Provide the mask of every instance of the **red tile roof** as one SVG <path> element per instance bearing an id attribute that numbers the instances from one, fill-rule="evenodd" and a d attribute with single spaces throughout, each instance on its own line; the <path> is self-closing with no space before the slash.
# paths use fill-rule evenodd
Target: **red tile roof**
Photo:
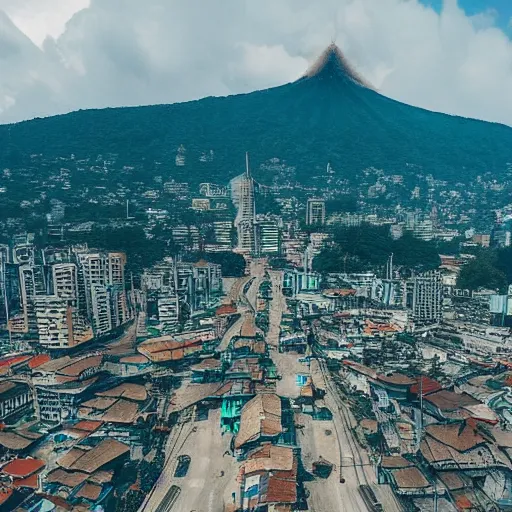
<path id="1" fill-rule="evenodd" d="M 30 357 L 32 356 L 24 355 L 22 356 L 16 356 L 0 360 L 0 368 L 7 367 L 11 367 L 18 364 L 22 363 L 32 358 Z"/>
<path id="2" fill-rule="evenodd" d="M 90 432 L 93 432 L 102 426 L 103 422 L 102 421 L 84 420 L 85 421 L 81 421 L 73 426 L 74 429 Z"/>
<path id="3" fill-rule="evenodd" d="M 3 473 L 16 478 L 24 478 L 29 476 L 43 468 L 45 466 L 45 462 L 38 459 L 34 459 L 29 458 L 25 459 L 15 459 L 2 468 Z"/>
<path id="4" fill-rule="evenodd" d="M 14 487 L 18 488 L 22 487 L 34 489 L 38 489 L 39 487 L 39 475 L 38 473 L 34 473 L 26 478 L 14 480 L 13 485 Z"/>
<path id="5" fill-rule="evenodd" d="M 28 364 L 29 368 L 34 369 L 50 361 L 51 357 L 47 354 L 41 354 L 34 357 L 30 360 Z"/>
<path id="6" fill-rule="evenodd" d="M 441 390 L 441 385 L 437 381 L 426 376 L 422 376 L 416 379 L 416 383 L 411 386 L 410 391 L 413 394 L 419 395 L 420 391 L 420 380 L 421 378 L 422 390 L 423 396 Z"/>
<path id="7" fill-rule="evenodd" d="M 267 503 L 295 503 L 297 500 L 297 486 L 295 480 L 288 480 L 277 478 L 273 475 L 269 476 L 266 498 L 261 500 Z"/>
<path id="8" fill-rule="evenodd" d="M 13 492 L 13 490 L 0 484 L 0 505 L 2 505 L 9 499 Z"/>
<path id="9" fill-rule="evenodd" d="M 457 509 L 461 511 L 464 510 L 469 509 L 473 509 L 473 504 L 466 496 L 462 495 L 456 498 L 456 503 Z"/>
<path id="10" fill-rule="evenodd" d="M 227 305 L 223 305 L 218 308 L 217 307 L 216 314 L 218 316 L 230 315 L 238 313 L 237 312 L 237 308 L 230 304 Z"/>

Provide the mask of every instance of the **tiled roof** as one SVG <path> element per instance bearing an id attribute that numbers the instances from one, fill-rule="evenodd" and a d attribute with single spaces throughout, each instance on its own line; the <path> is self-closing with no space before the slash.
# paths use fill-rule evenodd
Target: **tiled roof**
<path id="1" fill-rule="evenodd" d="M 343 364 L 357 372 L 371 378 L 377 378 L 377 372 L 373 369 L 371 368 L 356 362 L 348 360 L 343 360 Z"/>
<path id="2" fill-rule="evenodd" d="M 115 423 L 130 424 L 134 423 L 138 416 L 139 412 L 139 405 L 134 402 L 122 399 L 118 399 L 116 403 L 105 411 L 101 417 L 102 421 L 109 423 Z"/>
<path id="3" fill-rule="evenodd" d="M 72 471 L 79 471 L 87 473 L 92 473 L 100 469 L 107 464 L 130 451 L 130 448 L 125 444 L 109 438 L 103 440 L 92 449 L 85 451 L 74 447 L 67 455 L 57 461 L 60 466 Z"/>
<path id="4" fill-rule="evenodd" d="M 17 488 L 23 488 L 38 489 L 39 485 L 39 473 L 35 473 L 25 478 L 17 479 L 13 481 L 13 486 Z"/>
<path id="5" fill-rule="evenodd" d="M 22 450 L 26 448 L 31 445 L 35 441 L 32 439 L 28 439 L 19 435 L 14 432 L 0 432 L 0 445 L 8 449 L 13 450 Z"/>
<path id="6" fill-rule="evenodd" d="M 258 471 L 274 471 L 278 470 L 283 471 L 289 471 L 293 470 L 294 460 L 293 448 L 270 445 L 265 445 L 254 452 L 249 456 L 242 466 L 243 470 L 246 475 Z"/>
<path id="7" fill-rule="evenodd" d="M 415 384 L 415 380 L 411 378 L 406 375 L 396 372 L 389 375 L 378 375 L 377 378 L 379 381 L 393 385 L 406 386 L 411 386 Z"/>
<path id="8" fill-rule="evenodd" d="M 19 356 L 15 356 L 0 360 L 0 368 L 7 367 L 11 367 L 25 362 L 29 360 L 32 356 L 25 355 L 21 355 Z"/>
<path id="9" fill-rule="evenodd" d="M 416 467 L 410 467 L 401 469 L 397 469 L 392 472 L 393 477 L 396 483 L 399 488 L 404 489 L 425 488 L 430 486 L 430 484 L 421 471 Z"/>
<path id="10" fill-rule="evenodd" d="M 73 363 L 60 369 L 59 373 L 63 375 L 73 377 L 77 377 L 81 375 L 85 370 L 96 367 L 100 365 L 103 359 L 103 355 L 97 355 L 84 358 Z"/>
<path id="11" fill-rule="evenodd" d="M 213 370 L 221 369 L 222 365 L 222 364 L 219 359 L 208 358 L 193 366 L 190 368 L 194 371 Z"/>
<path id="12" fill-rule="evenodd" d="M 101 410 L 105 410 L 112 406 L 117 400 L 116 398 L 101 397 L 97 397 L 90 400 L 88 400 L 82 403 L 82 407 Z"/>
<path id="13" fill-rule="evenodd" d="M 66 469 L 70 469 L 77 460 L 84 454 L 84 450 L 76 447 L 73 447 L 65 454 L 57 460 L 57 465 L 58 465 Z"/>
<path id="14" fill-rule="evenodd" d="M 246 443 L 257 439 L 262 436 L 267 437 L 274 437 L 278 435 L 282 432 L 281 417 L 281 402 L 279 397 L 274 394 L 259 394 L 242 407 L 240 429 L 235 440 L 235 447 L 239 448 Z"/>
<path id="15" fill-rule="evenodd" d="M 45 462 L 38 459 L 27 458 L 25 459 L 16 459 L 10 462 L 1 469 L 3 473 L 16 478 L 24 478 L 29 476 L 43 468 L 45 466 Z"/>
<path id="16" fill-rule="evenodd" d="M 168 336 L 165 337 L 150 339 L 140 344 L 137 349 L 141 353 L 152 361 L 155 362 L 161 362 L 177 360 L 181 360 L 187 355 L 201 350 L 205 340 L 200 337 L 195 337 L 189 340 L 181 341 L 175 340 Z"/>
<path id="17" fill-rule="evenodd" d="M 86 482 L 75 495 L 76 498 L 83 498 L 93 502 L 97 500 L 100 495 L 102 490 L 102 486 L 95 484 Z"/>
<path id="18" fill-rule="evenodd" d="M 89 482 L 95 483 L 102 484 L 111 482 L 113 477 L 113 471 L 105 471 L 99 470 L 92 474 L 88 479 Z"/>
<path id="19" fill-rule="evenodd" d="M 435 393 L 430 394 L 424 397 L 424 400 L 432 404 L 442 411 L 454 411 L 462 407 L 479 404 L 480 402 L 469 395 L 465 393 L 460 394 L 446 390 L 442 390 Z"/>
<path id="20" fill-rule="evenodd" d="M 73 488 L 85 481 L 90 476 L 86 473 L 77 471 L 68 471 L 61 469 L 56 469 L 47 474 L 46 481 L 49 483 L 56 483 L 68 487 Z"/>
<path id="21" fill-rule="evenodd" d="M 265 502 L 269 504 L 274 503 L 295 503 L 297 500 L 297 484 L 295 479 L 290 479 L 292 480 L 278 478 L 270 473 L 268 481 L 268 487 L 266 491 L 266 495 L 261 498 L 260 502 Z"/>
<path id="22" fill-rule="evenodd" d="M 41 354 L 36 356 L 35 356 L 29 361 L 28 365 L 30 369 L 34 369 L 50 361 L 51 357 L 47 354 Z"/>
<path id="23" fill-rule="evenodd" d="M 479 420 L 494 424 L 498 423 L 499 419 L 495 412 L 488 406 L 482 403 L 483 404 L 469 405 L 462 408 L 469 413 L 471 417 Z"/>
<path id="24" fill-rule="evenodd" d="M 79 422 L 73 426 L 74 429 L 86 431 L 88 432 L 92 432 L 98 429 L 104 423 L 100 421 L 85 420 Z"/>
<path id="25" fill-rule="evenodd" d="M 149 359 L 148 358 L 144 356 L 139 354 L 140 355 L 134 355 L 123 357 L 120 360 L 121 363 L 128 364 L 144 364 L 149 363 Z"/>
<path id="26" fill-rule="evenodd" d="M 139 384 L 131 383 L 125 383 L 110 389 L 100 392 L 96 393 L 97 396 L 110 397 L 116 397 L 128 399 L 138 401 L 145 401 L 148 395 L 145 386 Z"/>
<path id="27" fill-rule="evenodd" d="M 461 489 L 465 487 L 465 483 L 462 479 L 457 472 L 439 472 L 438 475 L 447 489 L 451 491 Z"/>
<path id="28" fill-rule="evenodd" d="M 509 459 L 501 452 L 491 444 L 486 444 L 478 445 L 471 449 L 462 452 L 448 445 L 442 443 L 427 435 L 421 443 L 420 448 L 422 455 L 432 464 L 442 469 L 480 468 L 499 467 L 506 467 L 512 470 L 512 465 Z"/>
<path id="29" fill-rule="evenodd" d="M 414 466 L 414 464 L 401 456 L 382 456 L 382 468 L 388 469 L 403 468 Z"/>
<path id="30" fill-rule="evenodd" d="M 103 355 L 91 355 L 86 357 L 76 358 L 72 358 L 68 356 L 65 356 L 58 359 L 54 359 L 40 365 L 35 370 L 36 372 L 55 373 L 65 377 L 78 377 L 86 370 L 100 365 L 103 359 Z"/>
<path id="31" fill-rule="evenodd" d="M 232 315 L 237 313 L 237 309 L 231 304 L 227 304 L 219 307 L 216 311 L 216 315 L 219 316 Z"/>
<path id="32" fill-rule="evenodd" d="M 486 441 L 470 424 L 464 422 L 444 425 L 440 424 L 434 424 L 427 426 L 425 430 L 427 434 L 443 444 L 450 446 L 459 451 L 466 451 Z"/>
<path id="33" fill-rule="evenodd" d="M 180 411 L 200 401 L 212 396 L 215 396 L 217 392 L 223 385 L 219 383 L 208 383 L 204 384 L 188 384 L 190 385 L 180 387 L 172 397 L 171 402 L 170 411 Z"/>
<path id="34" fill-rule="evenodd" d="M 413 394 L 420 394 L 420 378 L 421 380 L 421 387 L 423 396 L 441 390 L 441 385 L 437 381 L 426 376 L 421 376 L 416 379 L 416 383 L 411 386 L 410 391 Z"/>

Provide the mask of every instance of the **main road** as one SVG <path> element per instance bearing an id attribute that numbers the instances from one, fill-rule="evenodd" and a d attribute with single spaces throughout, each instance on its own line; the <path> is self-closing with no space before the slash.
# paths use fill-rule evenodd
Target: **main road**
<path id="1" fill-rule="evenodd" d="M 313 462 L 322 457 L 335 465 L 335 469 L 327 479 L 317 479 L 304 483 L 310 494 L 308 501 L 309 508 L 315 511 L 364 512 L 370 510 L 360 494 L 360 485 L 370 485 L 387 512 L 400 511 L 390 487 L 377 485 L 375 471 L 372 465 L 367 451 L 358 445 L 353 432 L 354 421 L 351 411 L 343 402 L 324 361 L 312 360 L 310 370 L 313 381 L 317 388 L 323 389 L 327 392 L 324 398 L 325 404 L 333 414 L 333 421 L 322 421 L 312 420 L 311 416 L 298 414 L 299 420 L 303 427 L 298 429 L 298 442 L 301 447 L 304 466 L 311 471 Z M 269 329 L 267 337 L 268 344 L 276 349 L 279 343 L 281 317 L 286 310 L 286 300 L 282 292 L 282 271 L 269 271 L 272 287 L 272 297 L 269 316 Z M 304 373 L 306 368 L 297 365 L 298 357 L 291 354 L 279 354 L 275 349 L 273 358 L 281 377 L 281 382 L 294 382 L 296 373 Z M 286 396 L 297 396 L 298 386 L 293 391 Z M 284 389 L 289 392 L 293 387 L 289 385 Z"/>

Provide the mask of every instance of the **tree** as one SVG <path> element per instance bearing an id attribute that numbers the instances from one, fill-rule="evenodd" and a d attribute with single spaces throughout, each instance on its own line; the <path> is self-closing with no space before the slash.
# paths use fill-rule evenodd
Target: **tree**
<path id="1" fill-rule="evenodd" d="M 504 271 L 499 268 L 501 262 L 502 269 L 511 263 L 501 261 L 496 252 L 491 250 L 480 252 L 477 256 L 464 266 L 461 271 L 457 283 L 458 288 L 474 290 L 483 287 L 491 289 L 497 289 L 504 290 L 508 283 L 507 277 Z"/>
<path id="2" fill-rule="evenodd" d="M 436 379 L 442 376 L 442 366 L 440 362 L 440 358 L 436 353 L 433 358 L 431 360 L 430 367 L 427 373 L 428 376 L 433 379 Z"/>

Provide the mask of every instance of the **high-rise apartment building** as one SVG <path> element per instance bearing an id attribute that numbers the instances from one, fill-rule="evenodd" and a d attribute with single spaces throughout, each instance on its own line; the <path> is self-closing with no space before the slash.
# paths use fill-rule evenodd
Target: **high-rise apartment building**
<path id="1" fill-rule="evenodd" d="M 434 234 L 433 224 L 431 219 L 426 218 L 415 223 L 413 230 L 413 237 L 426 241 L 432 241 Z"/>
<path id="2" fill-rule="evenodd" d="M 238 183 L 238 212 L 235 221 L 235 225 L 237 229 L 238 239 L 238 247 L 242 252 L 254 253 L 256 248 L 255 243 L 256 239 L 255 234 L 255 206 L 254 181 L 250 173 L 248 154 L 246 154 L 246 171 Z"/>
<path id="3" fill-rule="evenodd" d="M 111 252 L 107 253 L 97 252 L 95 253 L 80 253 L 78 256 L 84 284 L 88 315 L 91 319 L 95 335 L 102 335 L 114 328 L 123 324 L 130 319 L 130 315 L 125 288 L 125 269 L 126 257 L 124 253 Z"/>
<path id="4" fill-rule="evenodd" d="M 442 307 L 443 303 L 443 292 L 442 277 L 440 271 L 430 271 L 409 280 L 406 284 L 406 292 L 405 296 L 406 304 L 412 311 L 413 317 L 416 322 L 425 323 L 432 323 L 442 321 L 443 313 Z"/>
<path id="5" fill-rule="evenodd" d="M 310 198 L 307 202 L 306 221 L 306 225 L 325 225 L 326 212 L 325 201 L 320 199 L 314 199 Z"/>
<path id="6" fill-rule="evenodd" d="M 259 220 L 256 225 L 258 255 L 276 255 L 280 253 L 281 241 L 281 236 L 279 227 L 276 221 L 272 220 Z"/>
<path id="7" fill-rule="evenodd" d="M 215 243 L 220 249 L 228 251 L 232 249 L 233 229 L 233 225 L 231 221 L 215 221 L 213 225 L 215 239 Z"/>
<path id="8" fill-rule="evenodd" d="M 52 271 L 53 287 L 54 293 L 57 297 L 71 301 L 77 301 L 79 296 L 78 291 L 78 266 L 74 263 L 59 263 L 52 266 Z"/>

